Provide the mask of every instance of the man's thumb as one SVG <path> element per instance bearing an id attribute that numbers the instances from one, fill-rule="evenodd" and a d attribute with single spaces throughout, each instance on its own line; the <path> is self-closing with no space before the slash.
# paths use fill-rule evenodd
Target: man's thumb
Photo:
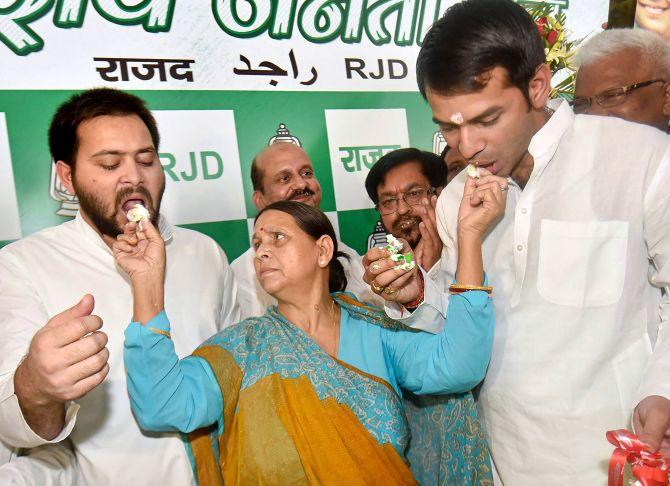
<path id="1" fill-rule="evenodd" d="M 644 424 L 642 430 L 638 432 L 638 438 L 648 445 L 651 452 L 657 452 L 659 448 L 664 435 L 668 427 L 667 418 L 662 414 L 656 413 L 652 410 L 650 410 Z"/>
<path id="2" fill-rule="evenodd" d="M 144 220 L 142 223 L 144 232 L 147 239 L 152 241 L 161 239 L 162 238 L 157 228 L 148 220 Z"/>
<path id="3" fill-rule="evenodd" d="M 92 295 L 86 293 L 78 303 L 56 315 L 49 321 L 47 325 L 52 326 L 57 326 L 76 318 L 84 317 L 90 315 L 93 311 L 95 303 Z"/>

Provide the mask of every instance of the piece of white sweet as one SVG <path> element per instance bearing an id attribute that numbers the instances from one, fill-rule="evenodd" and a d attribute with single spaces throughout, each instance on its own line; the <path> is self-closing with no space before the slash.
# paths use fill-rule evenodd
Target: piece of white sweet
<path id="1" fill-rule="evenodd" d="M 410 261 L 412 262 L 406 262 L 399 265 L 392 267 L 396 270 L 400 270 L 409 271 L 413 269 L 416 265 L 414 261 Z"/>
<path id="2" fill-rule="evenodd" d="M 404 262 L 392 267 L 396 270 L 408 271 L 412 270 L 416 265 L 410 253 L 404 255 L 400 254 L 391 256 L 391 259 L 396 262 Z M 392 257 L 401 257 L 396 259 Z"/>
<path id="3" fill-rule="evenodd" d="M 468 164 L 466 169 L 467 171 L 467 175 L 471 178 L 479 179 L 480 177 L 479 170 L 476 166 L 472 164 Z"/>
<path id="4" fill-rule="evenodd" d="M 148 210 L 142 205 L 138 203 L 125 214 L 129 222 L 130 221 L 138 223 L 139 231 L 142 231 L 142 222 L 150 220 L 150 214 Z"/>
<path id="5" fill-rule="evenodd" d="M 386 239 L 388 244 L 385 248 L 391 256 L 397 253 L 402 250 L 403 244 L 398 240 L 391 234 L 387 234 Z"/>

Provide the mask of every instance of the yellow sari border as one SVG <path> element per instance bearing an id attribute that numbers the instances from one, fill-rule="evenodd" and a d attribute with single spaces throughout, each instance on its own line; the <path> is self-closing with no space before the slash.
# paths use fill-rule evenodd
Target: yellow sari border
<path id="1" fill-rule="evenodd" d="M 385 386 L 386 387 L 397 396 L 400 397 L 397 392 L 392 386 L 392 385 L 385 380 L 381 378 L 363 371 L 355 367 L 336 358 L 331 356 L 332 359 L 340 365 L 351 371 Z"/>

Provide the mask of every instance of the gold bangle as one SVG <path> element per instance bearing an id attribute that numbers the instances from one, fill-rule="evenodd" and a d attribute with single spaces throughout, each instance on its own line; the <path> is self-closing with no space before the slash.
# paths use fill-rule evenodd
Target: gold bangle
<path id="1" fill-rule="evenodd" d="M 171 334 L 167 331 L 159 329 L 152 327 L 147 326 L 146 329 L 154 333 L 162 335 L 168 338 L 169 339 L 171 339 Z"/>
<path id="2" fill-rule="evenodd" d="M 487 294 L 491 294 L 493 290 L 493 286 L 482 286 L 463 284 L 452 284 L 449 288 L 450 293 L 459 293 L 469 291 L 483 291 L 487 293 Z"/>

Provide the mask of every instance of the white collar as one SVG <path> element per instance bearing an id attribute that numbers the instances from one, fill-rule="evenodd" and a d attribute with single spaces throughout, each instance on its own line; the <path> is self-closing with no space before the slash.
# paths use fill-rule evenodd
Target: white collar
<path id="1" fill-rule="evenodd" d="M 534 158 L 534 165 L 533 172 L 539 171 L 543 170 L 552 158 L 556 151 L 563 135 L 573 125 L 575 116 L 567 101 L 563 100 L 551 100 L 549 104 L 549 108 L 555 110 L 548 120 L 544 125 L 532 138 L 528 148 L 528 153 Z"/>

